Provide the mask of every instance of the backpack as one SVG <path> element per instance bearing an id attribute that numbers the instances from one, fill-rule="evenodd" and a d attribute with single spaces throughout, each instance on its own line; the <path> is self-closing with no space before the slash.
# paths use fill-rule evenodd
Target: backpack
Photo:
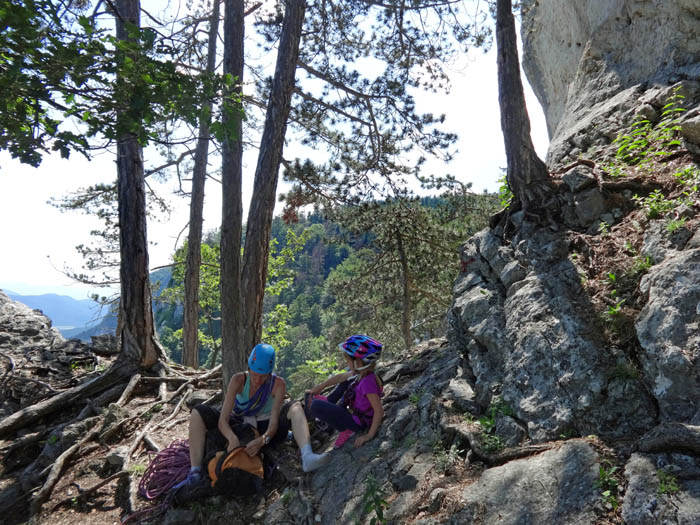
<path id="1" fill-rule="evenodd" d="M 208 472 L 211 483 L 211 488 L 214 493 L 238 496 L 248 496 L 261 492 L 264 475 L 263 463 L 260 455 L 250 456 L 245 452 L 245 446 L 240 446 L 229 452 L 225 451 L 217 452 L 215 456 L 208 461 Z"/>

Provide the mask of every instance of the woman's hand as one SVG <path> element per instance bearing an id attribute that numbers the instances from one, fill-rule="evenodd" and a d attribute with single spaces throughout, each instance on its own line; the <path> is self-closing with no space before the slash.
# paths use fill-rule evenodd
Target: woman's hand
<path id="1" fill-rule="evenodd" d="M 240 442 L 237 436 L 234 434 L 233 436 L 228 439 L 227 450 L 227 452 L 231 452 L 231 451 L 240 446 Z"/>
<path id="2" fill-rule="evenodd" d="M 371 439 L 367 434 L 366 434 L 356 438 L 353 444 L 354 448 L 358 448 Z"/>
<path id="3" fill-rule="evenodd" d="M 261 436 L 249 442 L 245 449 L 246 453 L 250 456 L 256 455 L 262 447 L 264 443 L 264 438 Z"/>

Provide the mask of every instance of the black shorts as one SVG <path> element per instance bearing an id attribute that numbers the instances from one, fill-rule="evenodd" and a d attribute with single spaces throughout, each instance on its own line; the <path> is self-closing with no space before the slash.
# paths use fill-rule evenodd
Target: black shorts
<path id="1" fill-rule="evenodd" d="M 227 439 L 223 436 L 218 428 L 218 422 L 221 412 L 219 410 L 203 404 L 194 406 L 192 410 L 197 410 L 204 422 L 207 432 L 207 450 L 221 450 L 225 449 L 228 443 Z M 295 401 L 287 400 L 282 405 L 278 422 L 278 427 L 268 446 L 275 445 L 284 441 L 287 437 L 288 433 L 291 428 L 291 423 L 288 417 L 288 411 L 291 405 Z M 232 429 L 243 423 L 243 419 L 239 416 L 235 416 L 232 414 L 229 418 L 229 424 Z M 268 428 L 269 420 L 257 421 L 257 426 L 258 432 L 262 435 Z"/>

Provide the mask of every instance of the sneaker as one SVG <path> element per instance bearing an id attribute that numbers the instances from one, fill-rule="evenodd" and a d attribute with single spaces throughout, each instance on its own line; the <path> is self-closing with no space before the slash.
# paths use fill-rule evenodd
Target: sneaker
<path id="1" fill-rule="evenodd" d="M 201 471 L 190 471 L 185 479 L 173 486 L 171 490 L 176 491 L 183 487 L 189 487 L 191 488 L 196 487 L 204 483 L 205 481 L 204 477 Z"/>
<path id="2" fill-rule="evenodd" d="M 354 433 L 354 431 L 349 430 L 345 430 L 341 432 L 340 432 L 334 444 L 334 448 L 339 448 L 343 446 Z"/>

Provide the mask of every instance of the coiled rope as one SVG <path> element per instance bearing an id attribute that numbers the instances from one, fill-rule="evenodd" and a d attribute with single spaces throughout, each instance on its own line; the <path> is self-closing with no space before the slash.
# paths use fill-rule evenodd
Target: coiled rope
<path id="1" fill-rule="evenodd" d="M 158 452 L 149 452 L 151 459 L 139 483 L 138 491 L 139 495 L 149 500 L 155 499 L 166 493 L 166 499 L 158 505 L 135 512 L 122 520 L 122 525 L 129 523 L 133 524 L 142 522 L 147 519 L 152 519 L 165 513 L 172 502 L 175 492 L 171 491 L 172 487 L 186 478 L 190 470 L 189 447 L 189 440 L 174 440 L 168 447 Z"/>

